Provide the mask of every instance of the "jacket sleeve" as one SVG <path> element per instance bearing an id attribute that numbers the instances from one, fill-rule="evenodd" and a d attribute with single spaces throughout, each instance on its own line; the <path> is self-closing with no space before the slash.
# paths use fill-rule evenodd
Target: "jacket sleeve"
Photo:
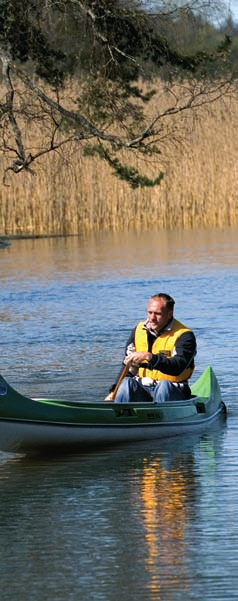
<path id="1" fill-rule="evenodd" d="M 152 354 L 152 359 L 148 365 L 149 369 L 155 369 L 160 371 L 165 374 L 173 376 L 177 376 L 185 370 L 188 366 L 194 367 L 194 358 L 196 354 L 196 339 L 194 333 L 191 331 L 182 334 L 177 340 L 175 346 L 174 352 L 172 357 L 167 357 L 161 352 L 157 354 Z"/>

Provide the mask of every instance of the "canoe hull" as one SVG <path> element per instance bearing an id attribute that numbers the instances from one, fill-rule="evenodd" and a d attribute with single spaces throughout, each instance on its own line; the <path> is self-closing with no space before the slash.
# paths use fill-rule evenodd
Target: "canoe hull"
<path id="1" fill-rule="evenodd" d="M 138 403 L 122 404 L 103 402 L 73 402 L 62 400 L 31 399 L 20 394 L 12 388 L 4 379 L 0 377 L 0 450 L 8 452 L 29 453 L 42 451 L 57 448 L 62 451 L 74 449 L 87 449 L 121 443 L 162 438 L 205 430 L 214 421 L 224 414 L 225 408 L 221 398 L 220 388 L 213 370 L 209 367 L 195 383 L 192 388 L 193 396 L 191 400 L 157 404 L 149 403 Z"/>
<path id="2" fill-rule="evenodd" d="M 158 439 L 181 435 L 193 432 L 203 431 L 207 428 L 224 413 L 224 408 L 220 407 L 216 413 L 199 421 L 187 421 L 184 423 L 173 422 L 144 425 L 128 425 L 110 426 L 106 425 L 92 426 L 83 425 L 79 426 L 55 424 L 41 424 L 33 422 L 19 422 L 16 420 L 0 420 L 0 446 L 1 450 L 6 452 L 21 453 L 39 452 L 56 448 L 63 451 L 74 449 L 82 450 L 100 446 L 113 445 L 121 443 Z"/>

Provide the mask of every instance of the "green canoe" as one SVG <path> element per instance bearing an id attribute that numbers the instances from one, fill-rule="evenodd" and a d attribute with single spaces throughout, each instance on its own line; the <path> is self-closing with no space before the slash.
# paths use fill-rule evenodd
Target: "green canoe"
<path id="1" fill-rule="evenodd" d="M 100 445 L 110 445 L 124 442 L 163 438 L 205 429 L 209 425 L 220 415 L 225 413 L 226 409 L 221 397 L 220 387 L 212 368 L 208 367 L 196 382 L 192 383 L 192 396 L 191 400 L 170 402 L 157 404 L 149 403 L 142 403 L 118 404 L 114 402 L 103 402 L 53 400 L 29 398 L 17 392 L 0 375 L 0 450 L 7 452 L 41 452 L 48 449 L 57 448 L 62 450 L 94 448 Z"/>

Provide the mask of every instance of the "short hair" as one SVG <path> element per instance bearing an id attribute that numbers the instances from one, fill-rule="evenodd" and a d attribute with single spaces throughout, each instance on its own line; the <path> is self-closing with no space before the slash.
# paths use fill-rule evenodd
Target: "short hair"
<path id="1" fill-rule="evenodd" d="M 173 311 L 175 303 L 175 300 L 169 295 L 165 293 L 157 293 L 150 298 L 153 299 L 163 299 L 167 310 L 171 310 Z"/>

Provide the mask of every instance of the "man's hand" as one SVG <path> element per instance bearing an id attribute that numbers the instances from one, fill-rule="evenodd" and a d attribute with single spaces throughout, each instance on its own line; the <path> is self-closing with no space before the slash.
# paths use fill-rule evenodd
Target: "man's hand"
<path id="1" fill-rule="evenodd" d="M 134 365 L 138 366 L 140 364 L 144 362 L 150 362 L 150 361 L 152 358 L 152 354 L 148 352 L 134 352 L 129 355 L 130 356 L 125 357 L 124 362 L 127 365 Z"/>
<path id="2" fill-rule="evenodd" d="M 110 393 L 106 396 L 104 400 L 107 401 L 113 401 L 113 392 Z"/>

